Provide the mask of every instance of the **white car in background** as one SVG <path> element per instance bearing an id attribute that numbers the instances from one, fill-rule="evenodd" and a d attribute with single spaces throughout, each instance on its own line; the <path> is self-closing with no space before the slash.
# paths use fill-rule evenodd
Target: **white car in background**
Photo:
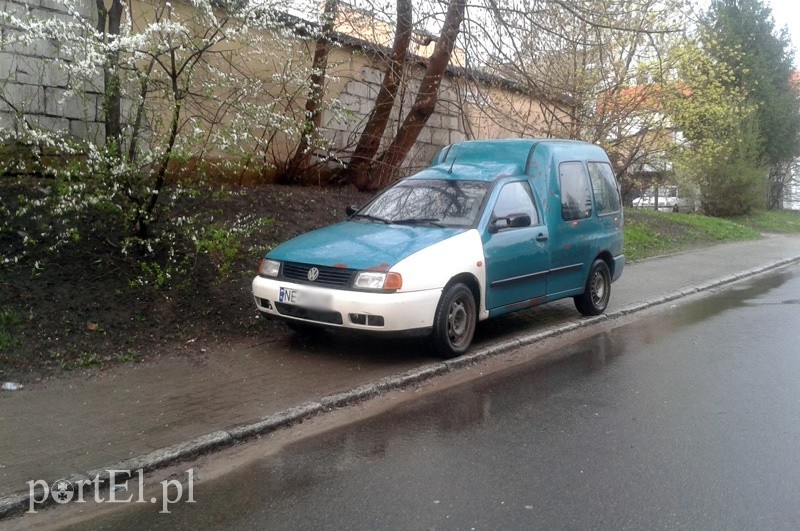
<path id="1" fill-rule="evenodd" d="M 641 196 L 633 199 L 632 204 L 635 208 L 652 209 L 656 209 L 656 200 L 658 204 L 658 210 L 662 211 L 683 212 L 692 211 L 691 202 L 687 199 L 678 196 L 678 186 L 664 186 L 658 188 L 656 194 L 656 189 L 650 188 L 646 190 Z"/>

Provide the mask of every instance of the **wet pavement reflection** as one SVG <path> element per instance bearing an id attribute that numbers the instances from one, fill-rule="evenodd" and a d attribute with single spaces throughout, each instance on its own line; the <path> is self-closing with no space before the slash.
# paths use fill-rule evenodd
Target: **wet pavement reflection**
<path id="1" fill-rule="evenodd" d="M 196 486 L 196 505 L 175 505 L 172 516 L 159 515 L 152 507 L 129 507 L 95 522 L 91 526 L 166 528 L 171 527 L 305 529 L 408 529 L 587 528 L 797 528 L 800 524 L 800 353 L 800 311 L 800 268 L 794 266 L 692 302 L 665 307 L 641 320 L 606 331 L 527 363 L 400 404 L 381 416 L 345 425 L 293 444 L 274 455 L 252 461 L 248 467 Z"/>

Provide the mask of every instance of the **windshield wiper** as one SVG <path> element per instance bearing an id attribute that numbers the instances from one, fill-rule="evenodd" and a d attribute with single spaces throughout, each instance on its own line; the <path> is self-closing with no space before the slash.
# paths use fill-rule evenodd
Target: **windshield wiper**
<path id="1" fill-rule="evenodd" d="M 365 219 L 376 222 L 380 222 L 385 224 L 389 224 L 390 222 L 389 220 L 379 217 L 367 214 L 355 213 L 357 214 L 352 215 L 350 219 L 362 218 Z"/>
<path id="2" fill-rule="evenodd" d="M 392 219 L 392 223 L 396 224 L 407 225 L 413 225 L 424 224 L 431 225 L 439 227 L 444 227 L 439 218 L 407 218 L 409 219 L 393 220 Z"/>

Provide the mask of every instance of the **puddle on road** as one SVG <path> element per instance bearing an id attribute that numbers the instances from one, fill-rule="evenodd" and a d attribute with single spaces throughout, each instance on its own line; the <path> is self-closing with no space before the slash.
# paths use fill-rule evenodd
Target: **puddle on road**
<path id="1" fill-rule="evenodd" d="M 680 326 L 698 323 L 715 316 L 725 311 L 754 304 L 754 300 L 772 291 L 775 296 L 783 292 L 779 289 L 792 279 L 796 277 L 800 271 L 800 266 L 793 266 L 731 285 L 722 287 L 715 293 L 703 295 L 702 301 L 688 304 L 674 303 L 668 306 L 670 311 L 680 305 L 680 310 L 676 312 L 670 312 L 669 318 L 673 320 L 675 325 Z M 765 304 L 763 300 L 757 304 Z"/>
<path id="2" fill-rule="evenodd" d="M 289 497 L 333 472 L 382 458 L 391 447 L 411 438 L 416 438 L 415 444 L 424 447 L 426 438 L 437 439 L 450 437 L 455 432 L 466 432 L 511 413 L 518 404 L 547 401 L 566 392 L 575 382 L 602 371 L 621 357 L 680 330 L 732 310 L 754 304 L 754 299 L 780 295 L 779 289 L 790 280 L 797 280 L 798 266 L 753 279 L 686 305 L 670 305 L 656 311 L 644 319 L 595 335 L 537 359 L 428 396 L 398 405 L 378 420 L 370 419 L 340 427 L 309 440 L 298 441 L 284 449 L 274 462 L 269 458 L 258 465 L 274 489 L 270 489 L 270 495 Z M 800 300 L 782 300 L 780 304 L 799 304 Z M 309 455 L 314 455 L 313 461 L 306 460 Z M 294 476 L 291 470 L 298 472 L 301 476 Z"/>

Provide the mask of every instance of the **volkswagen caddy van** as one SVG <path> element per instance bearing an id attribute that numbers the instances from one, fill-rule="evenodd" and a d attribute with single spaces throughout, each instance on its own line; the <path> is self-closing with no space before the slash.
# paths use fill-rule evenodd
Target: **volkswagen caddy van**
<path id="1" fill-rule="evenodd" d="M 267 253 L 251 286 L 257 309 L 265 316 L 281 319 L 299 333 L 313 327 L 349 329 L 378 333 L 429 333 L 440 356 L 453 357 L 466 352 L 472 342 L 476 322 L 571 296 L 579 313 L 589 316 L 601 314 L 609 302 L 611 284 L 621 276 L 625 261 L 623 253 L 623 215 L 618 187 L 607 154 L 597 145 L 565 140 L 515 139 L 461 142 L 442 149 L 430 167 L 387 188 L 361 208 L 349 207 L 347 220 L 291 239 Z"/>

